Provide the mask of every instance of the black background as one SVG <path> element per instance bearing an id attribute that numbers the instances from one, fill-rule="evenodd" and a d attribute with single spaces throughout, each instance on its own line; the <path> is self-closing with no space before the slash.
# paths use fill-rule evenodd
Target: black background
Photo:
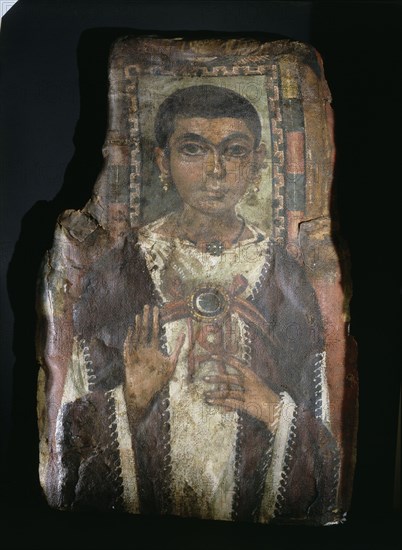
<path id="1" fill-rule="evenodd" d="M 2 78 L 1 99 L 1 249 L 2 287 L 1 316 L 2 506 L 2 547 L 6 549 L 209 548 L 397 548 L 397 516 L 394 503 L 395 450 L 400 382 L 398 353 L 400 296 L 397 275 L 399 196 L 401 152 L 400 133 L 400 60 L 401 2 L 341 2 L 147 1 L 19 1 L 3 18 L 0 38 Z M 50 247 L 57 215 L 67 208 L 81 208 L 88 199 L 102 163 L 101 149 L 106 129 L 107 86 L 107 58 L 110 45 L 117 36 L 130 32 L 153 34 L 182 35 L 189 32 L 213 36 L 213 32 L 262 37 L 279 35 L 309 42 L 323 55 L 326 76 L 332 93 L 336 120 L 337 161 L 335 179 L 342 232 L 350 247 L 354 290 L 351 331 L 359 344 L 360 410 L 357 463 L 351 512 L 345 525 L 322 528 L 276 527 L 164 518 L 62 513 L 49 510 L 41 495 L 37 476 L 38 458 L 35 397 L 37 369 L 34 346 L 35 318 L 34 304 L 36 272 L 45 250 Z"/>

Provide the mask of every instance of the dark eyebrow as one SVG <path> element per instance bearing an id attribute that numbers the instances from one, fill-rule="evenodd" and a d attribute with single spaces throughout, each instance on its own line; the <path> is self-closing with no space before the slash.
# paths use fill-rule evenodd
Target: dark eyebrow
<path id="1" fill-rule="evenodd" d="M 204 137 L 198 134 L 189 132 L 182 135 L 177 138 L 178 142 L 185 140 L 189 140 L 189 139 L 205 143 L 210 143 Z M 222 145 L 232 140 L 241 138 L 249 141 L 254 141 L 249 135 L 242 132 L 235 132 L 225 137 L 222 141 Z"/>
<path id="2" fill-rule="evenodd" d="M 194 133 L 186 133 L 181 135 L 175 140 L 178 141 L 188 140 L 190 139 L 196 141 L 200 141 L 204 143 L 208 143 L 208 141 L 204 138 L 198 134 Z"/>
<path id="3" fill-rule="evenodd" d="M 234 132 L 222 140 L 222 143 L 225 143 L 231 140 L 238 139 L 244 139 L 248 141 L 254 141 L 254 138 L 251 138 L 249 135 L 242 132 Z"/>

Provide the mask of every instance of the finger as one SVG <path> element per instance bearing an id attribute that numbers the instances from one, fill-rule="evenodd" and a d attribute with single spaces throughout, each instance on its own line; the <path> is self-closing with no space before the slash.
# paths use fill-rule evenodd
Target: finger
<path id="1" fill-rule="evenodd" d="M 205 397 L 206 401 L 214 400 L 229 400 L 233 399 L 240 402 L 244 402 L 245 398 L 244 395 L 244 391 L 238 390 L 218 390 L 212 391 L 212 390 L 205 393 Z"/>
<path id="2" fill-rule="evenodd" d="M 133 347 L 133 328 L 129 325 L 125 341 L 124 342 L 124 349 L 123 347 L 124 356 L 126 357 L 131 354 L 131 351 Z"/>
<path id="3" fill-rule="evenodd" d="M 184 332 L 181 332 L 177 340 L 176 346 L 172 353 L 169 357 L 169 361 L 172 366 L 173 370 L 176 367 L 179 356 L 185 340 L 186 336 Z"/>
<path id="4" fill-rule="evenodd" d="M 244 388 L 252 388 L 253 386 L 264 387 L 271 392 L 273 392 L 269 385 L 265 382 L 253 371 L 247 366 L 246 367 L 244 362 L 233 356 L 225 356 L 225 361 L 227 365 L 237 370 L 242 380 L 241 386 L 244 386 Z"/>
<path id="5" fill-rule="evenodd" d="M 156 306 L 153 307 L 152 316 L 152 346 L 156 348 L 157 346 L 158 348 L 159 340 L 159 308 Z"/>
<path id="6" fill-rule="evenodd" d="M 143 309 L 143 317 L 141 330 L 140 337 L 140 344 L 145 346 L 148 342 L 149 322 L 150 313 L 150 309 L 149 305 L 145 305 Z"/>
<path id="7" fill-rule="evenodd" d="M 224 375 L 225 374 L 221 374 L 219 375 L 212 375 L 206 376 L 205 375 L 204 380 L 209 383 L 213 383 L 231 385 L 235 385 L 242 386 L 242 377 L 238 375 L 232 375 L 228 374 Z"/>
<path id="8" fill-rule="evenodd" d="M 133 336 L 133 347 L 139 345 L 140 341 L 140 337 L 142 328 L 142 318 L 141 314 L 136 314 L 135 319 L 135 330 Z"/>

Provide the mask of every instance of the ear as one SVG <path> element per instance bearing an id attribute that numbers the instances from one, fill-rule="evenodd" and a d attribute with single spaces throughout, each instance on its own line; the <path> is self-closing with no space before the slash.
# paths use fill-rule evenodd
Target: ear
<path id="1" fill-rule="evenodd" d="M 161 174 L 167 178 L 170 174 L 170 164 L 168 155 L 165 150 L 159 147 L 155 147 L 155 155 L 156 163 L 159 169 Z"/>

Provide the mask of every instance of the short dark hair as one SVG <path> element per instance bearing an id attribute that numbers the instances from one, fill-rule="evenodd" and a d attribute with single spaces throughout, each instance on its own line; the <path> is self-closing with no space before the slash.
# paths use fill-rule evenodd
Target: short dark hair
<path id="1" fill-rule="evenodd" d="M 156 141 L 161 148 L 166 148 L 170 136 L 174 131 L 175 117 L 192 117 L 215 118 L 226 117 L 243 119 L 255 137 L 255 147 L 259 145 L 261 138 L 261 122 L 258 114 L 251 102 L 241 95 L 231 90 L 213 85 L 197 85 L 176 90 L 161 103 L 156 116 L 154 126 Z"/>

